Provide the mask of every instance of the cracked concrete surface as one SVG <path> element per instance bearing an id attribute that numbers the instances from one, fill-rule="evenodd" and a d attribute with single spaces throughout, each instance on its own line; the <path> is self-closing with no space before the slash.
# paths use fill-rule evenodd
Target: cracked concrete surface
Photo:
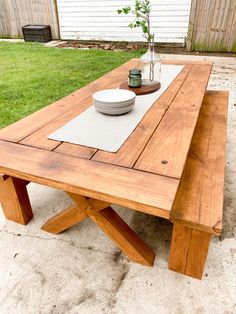
<path id="1" fill-rule="evenodd" d="M 171 236 L 172 226 L 168 221 L 120 207 L 114 206 L 119 213 L 156 253 L 155 265 L 151 268 L 132 263 L 119 251 L 93 222 L 88 219 L 57 236 L 48 234 L 40 230 L 41 225 L 50 217 L 66 207 L 71 202 L 63 192 L 34 184 L 30 184 L 28 188 L 34 212 L 34 218 L 26 227 L 5 220 L 0 212 L 0 314 L 26 314 L 51 313 L 55 314 L 74 313 L 119 313 L 123 314 L 152 313 L 170 314 L 197 313 L 231 314 L 236 313 L 236 202 L 236 165 L 235 161 L 236 151 L 236 58 L 166 55 L 162 58 L 187 59 L 211 59 L 215 62 L 208 88 L 219 90 L 230 90 L 230 103 L 228 123 L 228 137 L 225 191 L 225 203 L 223 232 L 220 238 L 214 238 L 211 244 L 203 280 L 200 281 L 169 271 L 167 265 Z"/>

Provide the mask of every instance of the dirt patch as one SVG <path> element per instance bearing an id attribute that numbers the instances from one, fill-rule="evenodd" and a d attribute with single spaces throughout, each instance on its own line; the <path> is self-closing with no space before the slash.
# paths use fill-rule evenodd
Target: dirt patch
<path id="1" fill-rule="evenodd" d="M 58 43 L 57 47 L 62 48 L 66 48 L 89 49 L 108 50 L 117 51 L 135 51 L 141 49 L 147 49 L 147 42 L 119 42 L 97 41 L 88 41 L 70 40 L 68 41 L 64 41 Z M 229 53 L 207 52 L 197 52 L 199 51 L 191 52 L 187 51 L 185 47 L 181 44 L 163 43 L 156 43 L 156 47 L 159 53 L 183 54 L 192 55 L 220 56 L 232 57 L 236 57 L 236 53 Z"/>

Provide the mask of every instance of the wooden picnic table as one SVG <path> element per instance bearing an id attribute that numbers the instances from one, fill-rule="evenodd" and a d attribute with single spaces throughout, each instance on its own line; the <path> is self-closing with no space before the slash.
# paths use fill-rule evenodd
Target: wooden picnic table
<path id="1" fill-rule="evenodd" d="M 163 61 L 167 64 L 185 64 L 184 68 L 169 87 L 148 111 L 139 124 L 120 149 L 115 154 L 88 147 L 50 140 L 47 136 L 73 118 L 78 115 L 92 104 L 92 94 L 100 89 L 115 88 L 127 78 L 128 69 L 135 67 L 139 63 L 138 59 L 133 59 L 123 65 L 84 87 L 44 108 L 5 128 L 0 131 L 0 167 L 2 192 L 0 196 L 6 218 L 22 224 L 27 224 L 33 216 L 28 197 L 26 186 L 29 181 L 56 188 L 65 191 L 75 203 L 46 222 L 41 229 L 55 234 L 59 233 L 88 217 L 92 219 L 116 244 L 131 260 L 146 265 L 153 265 L 155 254 L 130 228 L 109 205 L 116 204 L 156 216 L 170 219 L 173 205 L 184 169 L 196 125 L 211 71 L 212 62 Z"/>

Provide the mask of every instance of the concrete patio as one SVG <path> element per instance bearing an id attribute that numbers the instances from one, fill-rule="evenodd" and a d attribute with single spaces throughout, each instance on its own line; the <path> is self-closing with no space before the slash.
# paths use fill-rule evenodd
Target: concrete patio
<path id="1" fill-rule="evenodd" d="M 225 189 L 225 202 L 223 232 L 221 238 L 214 238 L 211 244 L 204 276 L 201 281 L 178 274 L 168 270 L 168 257 L 170 245 L 172 226 L 168 221 L 116 206 L 119 213 L 156 253 L 155 265 L 151 268 L 132 263 L 124 257 L 92 221 L 87 220 L 57 236 L 48 234 L 40 230 L 43 223 L 54 214 L 65 208 L 70 202 L 67 196 L 62 192 L 30 183 L 28 187 L 35 218 L 25 227 L 5 220 L 0 211 L 0 314 L 75 313 L 85 313 L 152 314 L 158 313 L 163 314 L 201 313 L 227 314 L 236 313 L 236 161 L 236 58 L 218 57 L 209 57 L 186 55 L 161 55 L 166 59 L 210 59 L 214 61 L 214 65 L 208 89 L 225 90 L 230 90 L 230 101 L 228 123 L 227 158 Z"/>

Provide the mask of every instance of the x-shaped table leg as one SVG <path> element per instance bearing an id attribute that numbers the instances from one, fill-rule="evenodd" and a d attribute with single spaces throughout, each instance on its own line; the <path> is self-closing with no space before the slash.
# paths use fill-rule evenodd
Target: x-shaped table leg
<path id="1" fill-rule="evenodd" d="M 88 217 L 90 217 L 103 231 L 132 261 L 148 266 L 152 266 L 154 262 L 155 254 L 125 222 L 121 218 L 109 205 L 109 203 L 89 198 L 76 194 L 68 193 L 75 203 L 75 205 L 73 205 L 61 213 L 53 217 L 44 224 L 42 228 L 45 231 L 52 233 L 57 234 Z"/>

